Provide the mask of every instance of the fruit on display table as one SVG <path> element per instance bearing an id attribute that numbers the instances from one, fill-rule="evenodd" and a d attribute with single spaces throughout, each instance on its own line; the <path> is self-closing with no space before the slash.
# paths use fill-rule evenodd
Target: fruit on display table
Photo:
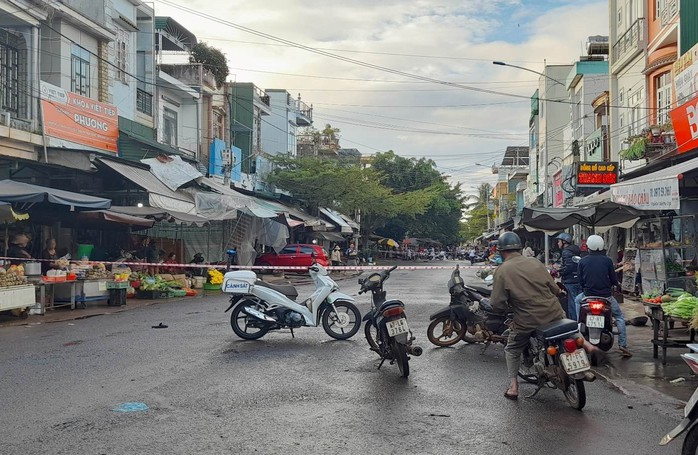
<path id="1" fill-rule="evenodd" d="M 26 280 L 23 274 L 23 269 L 21 269 L 21 266 L 11 266 L 9 270 L 6 271 L 4 268 L 0 267 L 0 287 L 8 287 L 21 285 L 26 284 Z"/>

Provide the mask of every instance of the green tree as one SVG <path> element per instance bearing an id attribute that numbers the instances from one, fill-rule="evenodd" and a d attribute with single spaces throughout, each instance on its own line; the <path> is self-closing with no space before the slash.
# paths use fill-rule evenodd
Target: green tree
<path id="1" fill-rule="evenodd" d="M 191 54 L 189 58 L 190 63 L 199 63 L 203 64 L 205 69 L 209 70 L 213 75 L 215 79 L 217 88 L 221 87 L 226 81 L 229 74 L 229 70 L 226 57 L 220 50 L 211 46 L 204 42 L 199 42 L 192 47 Z"/>
<path id="2" fill-rule="evenodd" d="M 483 234 L 488 229 L 488 216 L 492 222 L 493 211 L 489 210 L 488 203 L 496 203 L 497 201 L 491 198 L 492 186 L 488 183 L 483 183 L 478 186 L 478 190 L 476 195 L 471 195 L 467 196 L 465 205 L 467 210 L 466 215 L 466 221 L 462 224 L 461 231 L 465 241 L 470 241 Z"/>
<path id="3" fill-rule="evenodd" d="M 413 191 L 422 191 L 432 196 L 426 211 L 409 217 L 401 216 L 388 218 L 383 227 L 377 229 L 377 233 L 402 240 L 405 236 L 433 238 L 447 244 L 455 244 L 461 242 L 460 223 L 464 206 L 464 199 L 459 185 L 450 186 L 443 175 L 436 168 L 435 161 L 424 158 L 418 159 L 400 157 L 392 151 L 385 152 L 377 154 L 372 164 L 372 168 L 378 171 L 382 178 L 381 183 L 391 188 L 398 194 Z"/>

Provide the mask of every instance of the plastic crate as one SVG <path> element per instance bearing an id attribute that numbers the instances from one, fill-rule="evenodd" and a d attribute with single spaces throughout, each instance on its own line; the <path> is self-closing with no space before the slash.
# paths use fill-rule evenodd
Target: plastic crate
<path id="1" fill-rule="evenodd" d="M 119 282 L 115 281 L 110 281 L 106 283 L 106 286 L 107 290 L 123 289 L 127 289 L 129 286 L 129 282 L 127 281 L 123 281 Z"/>

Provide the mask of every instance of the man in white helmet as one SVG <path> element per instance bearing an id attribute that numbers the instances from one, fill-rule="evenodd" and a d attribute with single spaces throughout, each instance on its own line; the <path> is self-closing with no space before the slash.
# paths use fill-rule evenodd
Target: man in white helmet
<path id="1" fill-rule="evenodd" d="M 582 292 L 577 297 L 575 302 L 578 315 L 582 299 L 586 296 L 595 296 L 607 298 L 611 303 L 613 315 L 615 319 L 619 334 L 618 342 L 621 353 L 625 358 L 633 356 L 627 348 L 627 338 L 625 318 L 618 302 L 613 296 L 613 286 L 619 286 L 613 261 L 604 252 L 605 247 L 603 238 L 597 235 L 591 235 L 587 240 L 587 247 L 589 251 L 589 255 L 581 259 L 578 265 L 579 282 Z"/>

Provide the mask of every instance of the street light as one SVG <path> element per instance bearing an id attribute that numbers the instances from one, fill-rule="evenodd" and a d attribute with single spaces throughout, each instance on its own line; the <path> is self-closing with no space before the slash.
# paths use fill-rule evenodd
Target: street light
<path id="1" fill-rule="evenodd" d="M 492 63 L 495 65 L 512 67 L 515 68 L 530 72 L 549 79 L 555 83 L 561 85 L 565 88 L 565 84 L 543 73 L 524 67 L 507 63 L 502 61 L 493 61 Z"/>

